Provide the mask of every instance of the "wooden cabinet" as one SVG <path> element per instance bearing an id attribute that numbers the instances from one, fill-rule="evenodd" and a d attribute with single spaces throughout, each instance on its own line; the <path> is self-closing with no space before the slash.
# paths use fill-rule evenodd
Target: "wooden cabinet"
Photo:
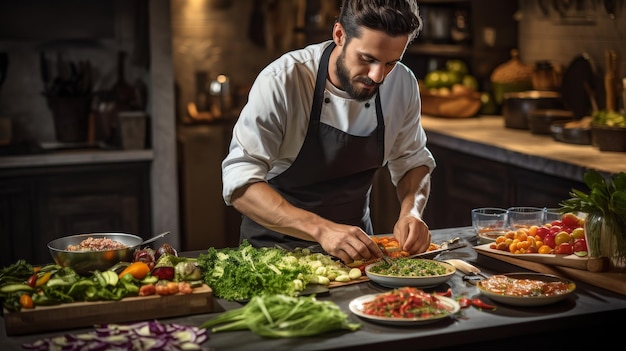
<path id="1" fill-rule="evenodd" d="M 501 207 L 506 208 L 512 206 L 558 207 L 559 203 L 569 197 L 569 192 L 574 188 L 583 190 L 588 188 L 584 183 L 542 173 L 490 160 L 436 145 L 428 145 L 439 165 L 433 172 L 431 194 L 424 216 L 427 223 L 431 229 L 465 226 L 471 225 L 471 209 L 478 207 Z"/>
<path id="2" fill-rule="evenodd" d="M 130 162 L 121 163 L 73 166 L 35 167 L 4 169 L 0 171 L 0 266 L 6 266 L 21 258 L 34 265 L 51 261 L 47 246 L 48 242 L 58 237 L 75 234 L 94 232 L 121 232 L 135 234 L 145 238 L 152 237 L 150 207 L 150 162 Z"/>

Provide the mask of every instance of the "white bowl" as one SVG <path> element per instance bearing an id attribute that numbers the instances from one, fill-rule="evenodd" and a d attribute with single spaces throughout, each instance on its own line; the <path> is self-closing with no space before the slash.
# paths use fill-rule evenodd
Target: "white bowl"
<path id="1" fill-rule="evenodd" d="M 383 286 L 393 288 L 409 286 L 421 288 L 425 288 L 434 287 L 444 283 L 452 277 L 456 271 L 455 267 L 448 263 L 427 259 L 418 259 L 405 258 L 400 260 L 396 259 L 397 262 L 410 261 L 434 263 L 439 265 L 445 268 L 446 273 L 439 275 L 413 276 L 385 275 L 372 272 L 371 269 L 377 265 L 386 264 L 383 260 L 366 266 L 365 272 L 369 279 Z"/>

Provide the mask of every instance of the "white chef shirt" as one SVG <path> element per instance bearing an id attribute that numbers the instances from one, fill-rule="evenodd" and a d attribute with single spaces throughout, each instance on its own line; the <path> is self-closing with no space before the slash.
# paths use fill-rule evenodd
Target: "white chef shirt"
<path id="1" fill-rule="evenodd" d="M 331 41 L 327 41 L 285 54 L 262 70 L 251 87 L 248 102 L 243 108 L 234 127 L 228 154 L 222 163 L 223 197 L 227 205 L 231 205 L 231 194 L 238 188 L 249 183 L 269 180 L 286 170 L 296 158 L 304 141 L 307 131 L 317 72 L 323 50 Z M 432 171 L 436 165 L 434 158 L 426 146 L 426 135 L 420 123 L 421 104 L 417 81 L 412 71 L 399 61 L 379 89 L 385 126 L 385 148 L 383 165 L 387 162 L 392 182 L 395 186 L 406 172 L 416 167 L 425 165 Z M 335 87 L 327 80 L 324 94 L 326 100 L 322 107 L 321 122 L 353 135 L 367 136 L 376 128 L 377 124 L 374 96 L 368 101 L 359 101 L 352 99 L 343 91 Z"/>

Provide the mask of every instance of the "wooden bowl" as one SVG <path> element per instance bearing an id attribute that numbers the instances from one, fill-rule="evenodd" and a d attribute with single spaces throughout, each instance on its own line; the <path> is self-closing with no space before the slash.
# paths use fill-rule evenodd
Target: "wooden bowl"
<path id="1" fill-rule="evenodd" d="M 433 94 L 427 91 L 423 91 L 419 94 L 421 95 L 422 109 L 422 114 L 437 117 L 460 118 L 466 118 L 476 116 L 482 105 L 479 92 L 460 95 L 445 95 Z"/>

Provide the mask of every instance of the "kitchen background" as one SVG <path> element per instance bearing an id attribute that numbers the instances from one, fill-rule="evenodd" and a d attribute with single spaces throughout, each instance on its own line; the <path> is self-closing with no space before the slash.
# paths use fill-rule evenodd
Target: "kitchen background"
<path id="1" fill-rule="evenodd" d="M 5 78 L 0 87 L 0 120 L 10 120 L 11 139 L 0 146 L 0 239 L 7 250 L 13 246 L 19 230 L 27 229 L 34 247 L 50 239 L 81 230 L 131 230 L 145 237 L 161 231 L 173 231 L 167 241 L 185 250 L 237 244 L 238 214 L 224 206 L 221 197 L 220 163 L 226 151 L 230 129 L 245 98 L 246 90 L 264 66 L 285 51 L 328 38 L 339 0 L 134 0 L 130 1 L 24 0 L 0 3 L 0 51 L 8 62 Z M 605 68 L 604 51 L 611 48 L 618 52 L 621 76 L 626 75 L 626 10 L 622 0 L 599 0 L 439 1 L 420 1 L 425 21 L 425 31 L 408 50 L 405 61 L 420 78 L 450 58 L 463 59 L 478 78 L 482 89 L 489 89 L 489 76 L 494 67 L 510 59 L 510 49 L 517 48 L 525 64 L 547 59 L 557 67 L 566 67 L 576 55 L 587 52 L 600 76 Z M 129 219 L 111 220 L 108 227 L 94 225 L 93 214 L 79 226 L 67 222 L 80 221 L 78 216 L 68 216 L 58 227 L 42 223 L 41 209 L 32 204 L 41 198 L 33 195 L 23 208 L 32 213 L 33 224 L 15 224 L 15 200 L 25 193 L 31 195 L 39 190 L 37 182 L 28 183 L 25 192 L 15 193 L 13 182 L 26 174 L 46 178 L 48 167 L 60 167 L 70 174 L 85 164 L 97 163 L 100 153 L 77 160 L 71 158 L 53 161 L 44 157 L 72 147 L 94 149 L 94 143 L 110 152 L 106 163 L 125 171 L 125 166 L 140 165 L 146 192 L 132 193 L 141 200 L 125 198 L 114 204 L 140 203 L 137 223 L 128 224 Z M 51 86 L 61 72 L 73 72 L 71 63 L 89 73 L 89 83 L 94 93 L 91 133 L 86 144 L 59 142 L 54 117 L 43 93 L 45 78 Z M 124 149 L 117 129 L 105 123 L 110 109 L 146 113 L 147 132 L 139 150 Z M 111 95 L 123 89 L 133 97 L 122 107 Z M 42 55 L 50 67 L 47 79 L 41 70 Z M 384 208 L 390 197 L 379 192 L 377 200 Z"/>

